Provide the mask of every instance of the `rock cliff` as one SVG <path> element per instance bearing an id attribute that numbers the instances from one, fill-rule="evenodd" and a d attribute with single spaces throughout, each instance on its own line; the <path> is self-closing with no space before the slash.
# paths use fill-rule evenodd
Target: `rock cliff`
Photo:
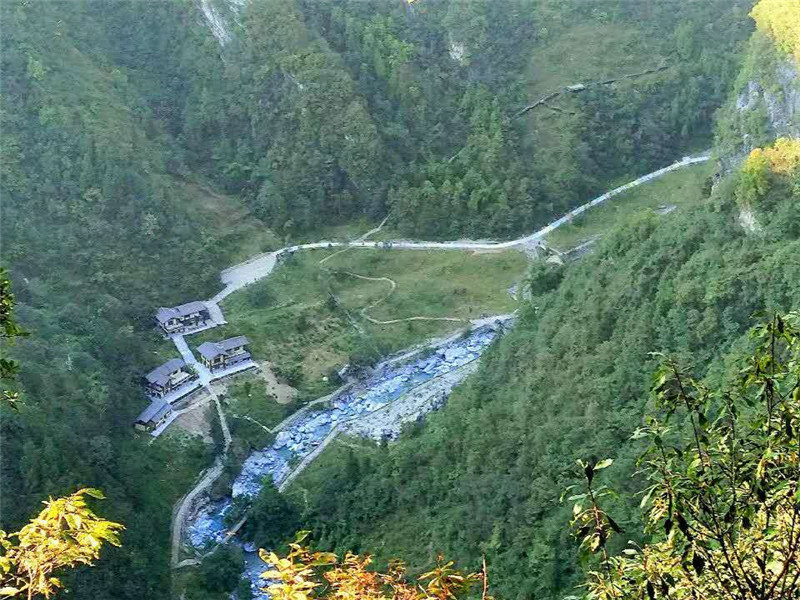
<path id="1" fill-rule="evenodd" d="M 776 49 L 772 41 L 757 31 L 750 42 L 744 65 L 737 82 L 732 100 L 721 112 L 717 128 L 717 150 L 724 172 L 730 171 L 754 148 L 767 144 L 779 137 L 800 137 L 800 68 L 793 59 Z"/>

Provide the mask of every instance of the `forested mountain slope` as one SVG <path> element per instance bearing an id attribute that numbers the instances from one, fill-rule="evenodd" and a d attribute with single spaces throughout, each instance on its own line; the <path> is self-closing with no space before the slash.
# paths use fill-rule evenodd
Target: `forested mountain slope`
<path id="1" fill-rule="evenodd" d="M 731 181 L 722 186 L 699 207 L 668 219 L 651 216 L 626 225 L 602 242 L 594 254 L 560 272 L 536 268 L 532 304 L 515 329 L 487 357 L 478 374 L 420 429 L 398 444 L 360 453 L 346 448 L 312 466 L 294 487 L 299 508 L 306 510 L 305 527 L 317 532 L 320 545 L 408 558 L 420 567 L 429 563 L 439 551 L 463 565 L 478 569 L 481 554 L 486 554 L 498 598 L 561 598 L 576 581 L 575 544 L 568 540 L 569 507 L 559 507 L 558 496 L 569 482 L 575 458 L 615 456 L 616 487 L 628 490 L 637 448 L 629 439 L 648 405 L 647 391 L 655 362 L 647 352 L 665 351 L 695 362 L 700 373 L 724 371 L 724 357 L 740 343 L 755 311 L 789 310 L 800 293 L 800 230 L 797 212 L 799 187 L 778 183 L 765 202 L 764 230 L 760 236 L 748 235 L 737 223 Z M 622 525 L 631 532 L 638 502 L 622 502 L 615 514 L 628 514 Z"/>
<path id="2" fill-rule="evenodd" d="M 637 500 L 629 495 L 643 483 L 631 478 L 640 449 L 630 436 L 653 407 L 647 393 L 657 360 L 648 353 L 661 350 L 695 366 L 697 373 L 713 383 L 732 374 L 733 362 L 748 347 L 744 335 L 757 313 L 795 309 L 800 287 L 800 163 L 797 140 L 782 140 L 772 149 L 755 152 L 740 168 L 711 187 L 695 190 L 706 198 L 693 208 L 683 208 L 667 218 L 652 215 L 635 217 L 604 237 L 593 254 L 564 268 L 536 265 L 531 276 L 533 299 L 514 330 L 488 355 L 479 372 L 449 400 L 447 407 L 394 446 L 355 450 L 342 444 L 303 474 L 291 492 L 307 528 L 316 532 L 319 547 L 376 554 L 381 559 L 402 555 L 420 569 L 431 562 L 439 551 L 468 568 L 478 569 L 485 554 L 496 595 L 503 598 L 563 598 L 581 579 L 576 565 L 577 545 L 567 534 L 571 506 L 559 504 L 559 495 L 572 480 L 575 459 L 614 456 L 613 486 L 622 494 L 613 511 L 630 538 L 639 530 Z M 741 221 L 743 210 L 757 214 L 757 227 Z M 719 132 L 724 143 L 729 130 Z"/>
<path id="3" fill-rule="evenodd" d="M 159 598 L 168 596 L 167 543 L 171 507 L 207 462 L 211 451 L 199 443 L 149 445 L 134 437 L 129 424 L 143 406 L 138 377 L 152 361 L 156 347 L 149 318 L 155 308 L 216 292 L 219 268 L 281 243 L 277 238 L 313 234 L 316 227 L 390 213 L 394 228 L 419 237 L 498 236 L 534 228 L 612 179 L 644 172 L 683 154 L 686 146 L 708 142 L 707 118 L 724 96 L 749 26 L 743 16 L 749 3 L 726 0 L 688 4 L 682 13 L 618 0 L 595 12 L 585 1 L 514 0 L 509 2 L 420 0 L 411 7 L 401 2 L 271 1 L 244 3 L 231 39 L 220 48 L 197 3 L 84 0 L 37 3 L 13 0 L 0 4 L 4 33 L 2 64 L 2 259 L 10 268 L 21 323 L 32 333 L 13 350 L 22 365 L 19 381 L 25 404 L 18 414 L 2 409 L 2 528 L 13 529 L 38 509 L 40 500 L 88 485 L 101 488 L 109 498 L 107 516 L 126 525 L 122 548 L 109 551 L 96 570 L 78 572 L 67 580 L 68 598 Z M 651 59 L 670 68 L 654 76 L 576 96 L 564 112 L 513 119 L 532 93 L 553 81 L 530 71 L 532 61 L 547 62 L 546 48 L 594 44 L 599 32 L 619 31 L 636 25 L 633 44 L 616 49 L 648 67 Z M 573 67 L 576 77 L 595 78 L 594 66 Z M 540 129 L 545 122 L 564 126 L 565 136 Z"/>
<path id="4" fill-rule="evenodd" d="M 2 528 L 12 530 L 38 510 L 42 500 L 90 485 L 102 488 L 110 499 L 108 513 L 127 527 L 121 549 L 106 552 L 101 569 L 66 578 L 69 598 L 166 598 L 169 590 L 167 551 L 171 505 L 187 489 L 209 456 L 202 444 L 148 446 L 132 436 L 131 421 L 143 406 L 138 377 L 152 360 L 151 314 L 155 306 L 178 302 L 216 290 L 218 268 L 262 248 L 240 248 L 237 233 L 253 235 L 255 222 L 236 202 L 211 195 L 183 180 L 180 154 L 169 134 L 173 121 L 181 113 L 179 72 L 180 44 L 189 34 L 192 21 L 178 4 L 151 3 L 141 19 L 141 3 L 40 3 L 4 2 L 1 11 L 4 31 L 2 117 L 2 259 L 11 269 L 19 322 L 32 334 L 16 346 L 24 404 L 17 414 L 2 406 Z M 225 205 L 226 227 L 217 228 L 215 209 Z M 196 24 L 202 40 L 206 29 Z"/>
<path id="5" fill-rule="evenodd" d="M 227 18 L 227 41 L 221 51 L 225 68 L 209 69 L 189 100 L 184 135 L 189 157 L 229 189 L 240 191 L 257 213 L 284 234 L 365 213 L 374 217 L 390 212 L 392 225 L 404 232 L 426 237 L 503 236 L 533 229 L 620 177 L 644 173 L 683 155 L 690 145 L 708 145 L 712 112 L 721 104 L 737 68 L 736 52 L 749 33 L 748 1 L 686 4 L 677 12 L 667 3 L 604 2 L 602 7 L 578 0 L 554 3 L 542 0 L 385 2 L 271 1 L 229 3 L 239 16 Z M 663 65 L 660 73 L 595 88 L 516 118 L 519 109 L 541 96 L 571 84 L 604 80 Z M 226 2 L 205 3 L 224 15 Z"/>

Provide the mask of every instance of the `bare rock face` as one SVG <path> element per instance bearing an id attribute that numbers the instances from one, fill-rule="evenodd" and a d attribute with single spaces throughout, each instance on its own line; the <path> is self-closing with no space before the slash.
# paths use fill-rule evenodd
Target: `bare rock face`
<path id="1" fill-rule="evenodd" d="M 720 165 L 720 176 L 733 171 L 754 148 L 767 144 L 779 137 L 800 137 L 800 69 L 791 58 L 771 55 L 762 49 L 751 58 L 753 72 L 749 79 L 739 90 L 729 110 L 727 134 L 722 144 L 717 147 Z"/>
<path id="2" fill-rule="evenodd" d="M 772 67 L 762 72 L 760 77 L 749 80 L 736 98 L 735 105 L 736 112 L 744 121 L 757 115 L 760 110 L 766 131 L 755 135 L 763 137 L 766 133 L 767 139 L 757 139 L 746 131 L 742 133 L 740 146 L 730 153 L 722 157 L 720 162 L 724 173 L 731 171 L 756 147 L 780 137 L 800 137 L 800 70 L 791 58 L 779 58 Z M 741 207 L 737 222 L 748 234 L 758 234 L 762 229 L 753 207 Z"/>
<path id="3" fill-rule="evenodd" d="M 756 218 L 752 208 L 741 208 L 738 218 L 739 225 L 748 233 L 755 234 L 759 233 L 762 229 Z"/>
<path id="4" fill-rule="evenodd" d="M 800 137 L 800 77 L 797 66 L 787 58 L 776 65 L 774 76 L 776 85 L 765 88 L 757 81 L 749 81 L 745 90 L 741 92 L 736 101 L 736 107 L 740 112 L 753 111 L 762 103 L 766 108 L 768 124 L 774 137 Z"/>
<path id="5" fill-rule="evenodd" d="M 249 0 L 199 0 L 199 6 L 205 21 L 212 33 L 219 43 L 223 47 L 231 40 L 234 26 L 238 24 L 238 16 L 244 6 Z"/>
<path id="6" fill-rule="evenodd" d="M 759 100 L 762 90 L 761 85 L 756 81 L 752 80 L 747 83 L 747 88 L 739 94 L 736 103 L 737 110 L 741 112 L 754 110 Z"/>
<path id="7" fill-rule="evenodd" d="M 448 51 L 451 59 L 457 62 L 463 66 L 467 61 L 467 54 L 465 45 L 461 43 L 451 40 L 450 45 Z"/>
<path id="8" fill-rule="evenodd" d="M 800 74 L 795 64 L 787 61 L 779 66 L 776 71 L 777 79 L 780 84 L 780 92 L 776 94 L 765 93 L 765 100 L 769 115 L 770 123 L 778 135 L 789 137 L 800 137 Z"/>

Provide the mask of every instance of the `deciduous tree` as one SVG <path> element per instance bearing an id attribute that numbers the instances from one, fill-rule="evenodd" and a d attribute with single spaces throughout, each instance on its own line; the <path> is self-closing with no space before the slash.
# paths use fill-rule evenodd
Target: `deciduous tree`
<path id="1" fill-rule="evenodd" d="M 650 542 L 640 545 L 632 543 L 618 556 L 608 553 L 608 539 L 622 530 L 602 506 L 611 491 L 595 483 L 595 474 L 612 463 L 609 459 L 597 463 L 579 462 L 585 478 L 586 491 L 575 496 L 573 525 L 584 549 L 601 556 L 599 563 L 587 572 L 586 598 L 596 600 L 631 598 L 701 598 L 707 600 L 773 600 L 797 598 L 800 591 L 800 430 L 800 314 L 776 316 L 752 332 L 757 347 L 733 384 L 713 390 L 670 359 L 656 372 L 653 390 L 658 411 L 634 437 L 650 439 L 651 445 L 640 461 L 640 473 L 648 481 L 641 500 Z"/>
<path id="2" fill-rule="evenodd" d="M 453 563 L 439 556 L 435 568 L 421 575 L 414 581 L 407 577 L 405 565 L 399 561 L 394 561 L 386 572 L 380 572 L 369 568 L 372 563 L 372 557 L 347 553 L 341 559 L 332 553 L 313 551 L 302 543 L 309 532 L 301 532 L 291 545 L 287 556 L 280 556 L 272 552 L 260 551 L 260 557 L 273 567 L 262 575 L 275 582 L 265 588 L 274 600 L 308 600 L 312 599 L 364 600 L 456 600 L 465 596 L 476 583 L 483 583 L 482 600 L 490 600 L 485 561 L 482 573 L 464 573 L 454 568 Z"/>
<path id="3" fill-rule="evenodd" d="M 0 558 L 0 596 L 13 597 L 23 596 L 29 599 L 40 596 L 51 597 L 63 584 L 54 574 L 61 569 L 84 565 L 91 565 L 98 558 L 103 544 L 121 545 L 119 535 L 124 528 L 121 524 L 99 518 L 86 504 L 84 497 L 105 498 L 100 491 L 92 488 L 84 488 L 67 497 L 48 500 L 39 515 L 17 532 L 9 534 L 0 530 L 0 544 L 2 551 Z"/>

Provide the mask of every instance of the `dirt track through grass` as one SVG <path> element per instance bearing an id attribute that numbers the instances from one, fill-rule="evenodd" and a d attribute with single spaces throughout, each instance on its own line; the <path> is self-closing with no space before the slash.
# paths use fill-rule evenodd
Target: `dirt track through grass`
<path id="1" fill-rule="evenodd" d="M 393 280 L 387 277 L 369 277 L 346 271 L 340 271 L 343 273 L 363 280 L 374 281 L 384 281 L 389 283 L 391 287 L 389 292 L 383 297 L 369 305 L 361 309 L 360 313 L 365 319 L 374 324 L 381 325 L 386 325 L 411 321 L 443 321 L 466 322 L 464 319 L 449 317 L 434 317 L 416 316 L 387 320 L 378 320 L 368 315 L 368 311 L 386 301 L 395 291 L 397 287 L 397 283 Z"/>

